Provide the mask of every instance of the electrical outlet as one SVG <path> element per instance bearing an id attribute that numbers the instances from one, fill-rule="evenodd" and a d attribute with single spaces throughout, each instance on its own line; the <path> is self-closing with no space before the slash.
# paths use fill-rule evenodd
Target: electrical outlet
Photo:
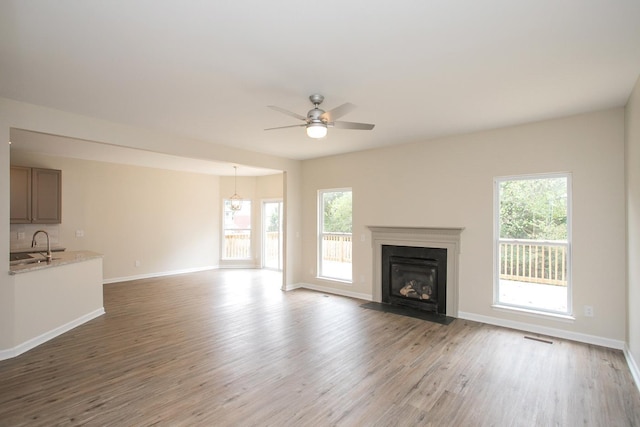
<path id="1" fill-rule="evenodd" d="M 17 238 L 18 240 L 22 240 L 25 239 L 25 233 L 23 232 L 18 232 L 17 234 Z"/>
<path id="2" fill-rule="evenodd" d="M 78 238 L 84 237 L 84 231 L 82 230 L 76 230 L 75 235 Z"/>
<path id="3" fill-rule="evenodd" d="M 135 263 L 135 267 L 139 267 L 141 266 L 141 262 L 140 260 L 136 260 Z"/>
<path id="4" fill-rule="evenodd" d="M 592 306 L 587 306 L 586 304 L 584 307 L 584 316 L 587 317 L 594 317 L 594 311 Z"/>

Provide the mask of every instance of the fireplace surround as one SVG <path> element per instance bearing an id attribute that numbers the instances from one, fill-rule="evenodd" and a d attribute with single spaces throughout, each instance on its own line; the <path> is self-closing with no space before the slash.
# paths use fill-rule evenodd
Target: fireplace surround
<path id="1" fill-rule="evenodd" d="M 431 249 L 446 250 L 446 266 L 444 270 L 446 279 L 446 306 L 439 309 L 439 313 L 452 317 L 458 317 L 458 272 L 460 249 L 461 244 L 460 237 L 464 228 L 460 227 L 407 227 L 385 226 L 368 226 L 372 234 L 373 260 L 373 280 L 372 301 L 377 302 L 383 302 L 383 246 L 390 246 L 423 248 L 427 251 Z M 426 259 L 434 258 L 427 255 Z"/>

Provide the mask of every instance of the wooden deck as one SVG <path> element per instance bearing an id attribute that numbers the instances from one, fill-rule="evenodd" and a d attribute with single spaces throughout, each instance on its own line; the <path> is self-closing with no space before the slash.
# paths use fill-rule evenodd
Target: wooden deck
<path id="1" fill-rule="evenodd" d="M 279 273 L 263 270 L 220 270 L 105 285 L 106 314 L 12 360 L 0 361 L 0 426 L 128 425 L 305 426 L 553 426 L 640 426 L 640 399 L 621 351 L 551 338 L 552 344 L 523 338 L 527 333 L 457 319 L 447 326 L 361 308 L 362 301 L 303 290 L 281 293 Z"/>

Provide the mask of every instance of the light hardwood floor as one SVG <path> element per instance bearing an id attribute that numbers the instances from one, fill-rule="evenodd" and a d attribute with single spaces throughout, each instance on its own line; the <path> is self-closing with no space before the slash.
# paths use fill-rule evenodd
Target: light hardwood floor
<path id="1" fill-rule="evenodd" d="M 0 362 L 0 426 L 108 425 L 339 426 L 640 426 L 640 399 L 621 351 L 556 339 L 551 344 L 525 339 L 525 333 L 458 319 L 448 326 L 361 308 L 362 301 L 305 290 L 280 292 L 278 273 L 258 270 L 220 270 L 105 285 L 105 314 L 14 359 Z"/>

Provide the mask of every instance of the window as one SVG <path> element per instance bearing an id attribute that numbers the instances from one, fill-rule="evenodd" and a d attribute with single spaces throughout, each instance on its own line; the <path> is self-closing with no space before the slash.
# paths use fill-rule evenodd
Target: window
<path id="1" fill-rule="evenodd" d="M 497 305 L 565 315 L 571 314 L 570 254 L 571 250 L 570 228 L 571 214 L 570 174 L 554 174 L 504 178 L 496 178 L 495 183 L 495 258 L 496 262 L 495 293 L 494 300 Z"/>
<path id="2" fill-rule="evenodd" d="M 319 236 L 318 267 L 319 277 L 334 279 L 351 282 L 352 278 L 352 193 L 350 189 L 341 189 L 337 190 L 319 190 Z"/>
<path id="3" fill-rule="evenodd" d="M 262 263 L 263 267 L 272 269 L 283 270 L 283 258 L 282 254 L 283 250 L 283 201 L 263 201 L 263 240 Z"/>
<path id="4" fill-rule="evenodd" d="M 244 259 L 251 259 L 251 201 L 245 200 L 241 201 L 241 209 L 234 212 L 231 208 L 231 200 L 224 200 L 224 222 L 223 227 L 224 231 L 223 250 L 223 259 L 235 260 Z"/>

